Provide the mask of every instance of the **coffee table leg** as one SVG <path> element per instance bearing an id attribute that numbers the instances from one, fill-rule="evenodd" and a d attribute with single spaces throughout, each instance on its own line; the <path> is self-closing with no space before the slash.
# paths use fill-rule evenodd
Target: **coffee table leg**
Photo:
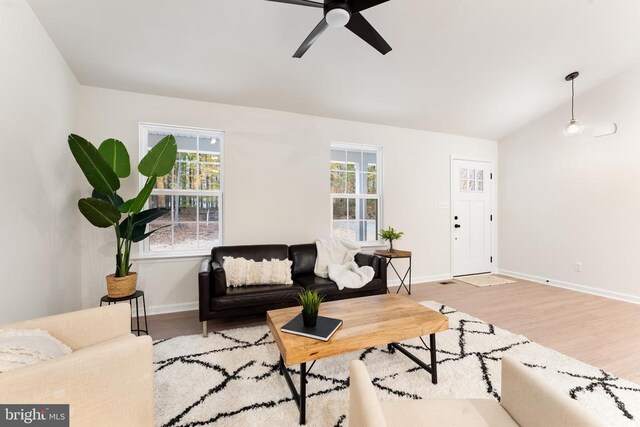
<path id="1" fill-rule="evenodd" d="M 300 402 L 299 406 L 300 416 L 300 425 L 304 425 L 306 421 L 306 363 L 302 363 L 300 366 Z"/>
<path id="2" fill-rule="evenodd" d="M 285 370 L 284 362 L 282 356 L 280 356 L 279 361 L 279 372 L 282 377 L 284 374 L 284 368 Z"/>
<path id="3" fill-rule="evenodd" d="M 437 360 L 436 355 L 437 357 L 436 346 L 436 338 L 435 334 L 430 334 L 430 347 L 431 365 L 431 369 L 432 383 L 437 385 Z"/>

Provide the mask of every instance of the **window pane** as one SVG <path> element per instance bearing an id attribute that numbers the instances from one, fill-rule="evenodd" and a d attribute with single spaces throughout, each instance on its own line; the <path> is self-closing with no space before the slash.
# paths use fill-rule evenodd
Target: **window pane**
<path id="1" fill-rule="evenodd" d="M 354 199 L 348 199 L 348 204 L 347 215 L 348 219 L 352 220 L 356 219 L 356 200 Z"/>
<path id="2" fill-rule="evenodd" d="M 378 236 L 377 221 L 373 220 L 368 220 L 366 221 L 360 221 L 362 229 L 362 240 L 371 242 L 378 240 Z"/>
<path id="3" fill-rule="evenodd" d="M 366 173 L 364 174 L 364 178 L 366 181 L 366 194 L 377 194 L 377 175 L 374 173 Z"/>
<path id="4" fill-rule="evenodd" d="M 478 181 L 477 186 L 477 190 L 482 192 L 483 190 L 484 192 L 484 182 L 482 181 Z"/>
<path id="5" fill-rule="evenodd" d="M 345 193 L 346 189 L 346 172 L 332 171 L 331 174 L 331 193 L 336 194 L 341 194 Z"/>
<path id="6" fill-rule="evenodd" d="M 331 152 L 331 168 L 334 170 L 346 170 L 346 151 L 342 149 L 332 149 Z"/>
<path id="7" fill-rule="evenodd" d="M 333 221 L 333 237 L 346 240 L 355 241 L 356 237 L 355 227 L 356 223 L 347 221 Z"/>
<path id="8" fill-rule="evenodd" d="M 469 181 L 469 191 L 475 191 L 475 181 L 471 180 L 473 181 Z"/>
<path id="9" fill-rule="evenodd" d="M 220 165 L 218 164 L 200 163 L 200 188 L 203 190 L 220 190 Z"/>
<path id="10" fill-rule="evenodd" d="M 370 200 L 366 200 L 366 207 L 367 205 L 366 213 L 366 217 L 364 217 L 368 220 L 377 220 L 378 216 L 378 200 L 372 199 L 368 199 Z"/>
<path id="11" fill-rule="evenodd" d="M 368 164 L 367 167 L 367 172 L 374 173 L 378 172 L 377 171 L 377 167 L 376 164 Z"/>
<path id="12" fill-rule="evenodd" d="M 478 180 L 482 180 L 484 179 L 483 170 L 477 170 L 476 173 L 476 177 Z"/>
<path id="13" fill-rule="evenodd" d="M 347 219 L 347 199 L 343 198 L 337 198 L 333 200 L 333 219 L 338 220 Z"/>
<path id="14" fill-rule="evenodd" d="M 219 223 L 217 222 L 201 223 L 199 225 L 199 233 L 198 248 L 203 249 L 211 249 L 220 243 L 219 238 Z"/>
<path id="15" fill-rule="evenodd" d="M 356 174 L 353 172 L 347 172 L 346 175 L 346 191 L 344 191 L 348 194 L 356 194 Z"/>
<path id="16" fill-rule="evenodd" d="M 197 162 L 183 162 L 179 161 L 176 163 L 175 170 L 179 189 L 196 190 L 197 188 L 196 174 L 197 170 Z"/>
<path id="17" fill-rule="evenodd" d="M 210 222 L 215 222 L 219 221 L 219 200 L 218 196 L 202 196 L 198 198 L 199 210 L 199 214 L 198 219 L 201 224 L 206 224 Z"/>
<path id="18" fill-rule="evenodd" d="M 150 250 L 155 251 L 166 251 L 171 249 L 173 240 L 172 239 L 173 228 L 169 222 L 168 224 L 155 221 L 150 224 L 149 229 L 150 231 L 158 229 L 156 232 L 149 237 L 149 246 Z"/>
<path id="19" fill-rule="evenodd" d="M 173 222 L 193 222 L 197 221 L 196 217 L 197 207 L 197 196 L 175 196 L 175 201 L 173 217 Z"/>
<path id="20" fill-rule="evenodd" d="M 195 223 L 175 223 L 173 229 L 174 227 L 174 250 L 188 250 L 197 249 L 197 230 L 198 224 L 194 222 Z"/>
<path id="21" fill-rule="evenodd" d="M 199 141 L 199 160 L 205 162 L 219 162 L 219 156 L 221 144 L 221 137 L 200 136 Z"/>

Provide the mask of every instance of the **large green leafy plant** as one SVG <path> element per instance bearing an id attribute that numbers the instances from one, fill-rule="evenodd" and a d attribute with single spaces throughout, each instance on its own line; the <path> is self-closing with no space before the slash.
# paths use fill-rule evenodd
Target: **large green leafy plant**
<path id="1" fill-rule="evenodd" d="M 68 138 L 69 148 L 89 183 L 93 188 L 92 196 L 78 200 L 79 210 L 90 223 L 99 228 L 114 227 L 117 247 L 115 278 L 128 276 L 131 265 L 130 258 L 132 244 L 144 240 L 158 229 L 147 232 L 147 224 L 169 213 L 169 209 L 157 208 L 143 210 L 150 196 L 157 179 L 170 173 L 174 166 L 177 156 L 177 145 L 174 137 L 170 135 L 164 138 L 143 157 L 138 166 L 138 171 L 147 178 L 145 184 L 136 197 L 125 201 L 117 192 L 120 188 L 120 178 L 128 178 L 131 169 L 129 155 L 124 144 L 116 139 L 106 139 L 98 148 L 80 136 L 71 133 Z"/>

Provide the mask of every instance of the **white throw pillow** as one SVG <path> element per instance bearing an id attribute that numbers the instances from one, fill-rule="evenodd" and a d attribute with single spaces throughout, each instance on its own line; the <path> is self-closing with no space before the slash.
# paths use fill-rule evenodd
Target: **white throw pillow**
<path id="1" fill-rule="evenodd" d="M 243 258 L 223 257 L 223 266 L 226 275 L 228 287 L 249 286 L 274 284 L 289 285 L 293 284 L 291 276 L 291 271 L 292 261 L 273 259 L 270 261 L 265 260 L 257 262 Z"/>
<path id="2" fill-rule="evenodd" d="M 29 330 L 13 329 L 0 329 L 0 373 L 52 359 L 69 354 L 73 351 L 66 345 L 52 336 L 46 331 L 38 329 Z"/>

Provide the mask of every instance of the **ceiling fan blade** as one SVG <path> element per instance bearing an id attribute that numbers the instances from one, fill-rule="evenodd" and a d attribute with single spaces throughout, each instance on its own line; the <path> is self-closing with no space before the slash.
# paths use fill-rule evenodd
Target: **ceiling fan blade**
<path id="1" fill-rule="evenodd" d="M 352 11 L 356 13 L 378 5 L 382 3 L 389 1 L 387 0 L 351 0 L 349 4 Z"/>
<path id="2" fill-rule="evenodd" d="M 313 1 L 307 0 L 266 0 L 268 1 L 284 3 L 297 5 L 315 7 L 319 8 L 323 8 L 324 4 Z"/>
<path id="3" fill-rule="evenodd" d="M 324 17 L 320 22 L 309 35 L 295 53 L 293 57 L 296 58 L 301 58 L 312 45 L 326 29 L 327 29 L 328 25 Z"/>
<path id="4" fill-rule="evenodd" d="M 393 49 L 390 46 L 368 21 L 359 13 L 352 13 L 350 20 L 346 25 L 347 28 L 381 53 L 385 55 Z"/>

